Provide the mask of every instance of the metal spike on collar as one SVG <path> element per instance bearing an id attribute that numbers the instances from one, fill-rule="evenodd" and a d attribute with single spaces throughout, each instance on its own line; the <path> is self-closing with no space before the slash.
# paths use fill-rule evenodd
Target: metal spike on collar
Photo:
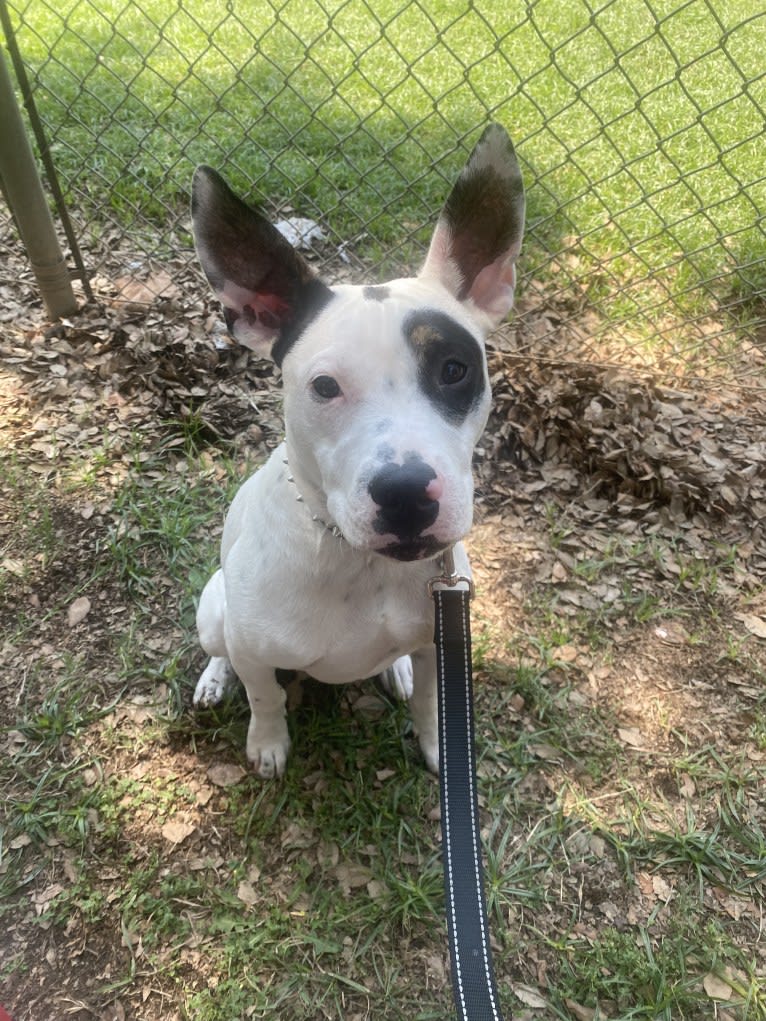
<path id="1" fill-rule="evenodd" d="M 332 525 L 323 520 L 320 516 L 312 512 L 311 515 L 311 520 L 321 526 L 336 538 L 344 539 L 344 537 L 341 531 L 337 525 Z M 286 478 L 288 482 L 297 488 L 294 476 L 288 471 Z M 306 503 L 301 493 L 296 491 L 295 500 L 300 503 Z M 285 455 L 282 459 L 283 464 L 289 469 L 289 464 L 288 459 Z"/>

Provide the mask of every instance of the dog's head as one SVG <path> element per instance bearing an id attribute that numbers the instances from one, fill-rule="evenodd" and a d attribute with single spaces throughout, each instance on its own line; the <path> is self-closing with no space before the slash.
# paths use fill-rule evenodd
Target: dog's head
<path id="1" fill-rule="evenodd" d="M 437 223 L 424 266 L 418 275 L 375 286 L 325 285 L 269 221 L 238 199 L 214 170 L 202 166 L 194 173 L 192 210 L 195 238 L 201 264 L 221 304 L 232 337 L 283 367 L 287 442 L 291 468 L 312 510 L 337 525 L 350 545 L 406 561 L 431 556 L 465 536 L 472 522 L 472 451 L 485 425 L 491 397 L 484 350 L 485 334 L 505 317 L 513 304 L 515 267 L 524 229 L 524 192 L 520 169 L 510 139 L 499 125 L 486 129 L 452 190 Z"/>

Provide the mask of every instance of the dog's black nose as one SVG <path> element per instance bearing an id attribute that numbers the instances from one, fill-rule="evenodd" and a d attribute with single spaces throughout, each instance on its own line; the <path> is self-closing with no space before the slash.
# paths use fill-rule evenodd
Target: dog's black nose
<path id="1" fill-rule="evenodd" d="M 420 458 L 412 458 L 399 465 L 388 463 L 373 478 L 367 488 L 372 499 L 380 508 L 374 523 L 375 530 L 380 534 L 393 534 L 401 541 L 413 540 L 436 521 L 439 510 L 439 501 L 434 497 L 439 490 L 436 472 Z"/>

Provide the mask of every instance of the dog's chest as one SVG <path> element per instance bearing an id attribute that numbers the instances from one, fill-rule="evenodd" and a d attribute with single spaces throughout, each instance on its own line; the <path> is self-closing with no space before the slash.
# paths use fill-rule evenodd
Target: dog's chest
<path id="1" fill-rule="evenodd" d="M 380 588 L 371 578 L 372 585 L 359 580 L 322 607 L 314 615 L 312 660 L 305 665 L 305 670 L 318 680 L 343 683 L 379 673 L 400 657 L 429 643 L 431 626 L 427 602 L 406 590 Z"/>
<path id="2" fill-rule="evenodd" d="M 304 670 L 320 681 L 346 683 L 381 672 L 400 656 L 427 645 L 432 639 L 432 605 L 427 593 L 427 579 L 433 572 L 433 564 L 393 565 L 375 555 L 354 552 L 328 535 L 320 555 L 310 559 L 293 546 L 274 544 L 260 546 L 257 557 L 251 543 L 236 543 L 227 562 L 227 643 L 236 668 L 245 661 L 256 661 L 287 669 Z"/>

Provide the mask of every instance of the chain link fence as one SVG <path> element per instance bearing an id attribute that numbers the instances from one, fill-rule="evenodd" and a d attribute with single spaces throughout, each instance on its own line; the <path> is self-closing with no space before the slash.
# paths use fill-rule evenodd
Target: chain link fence
<path id="1" fill-rule="evenodd" d="M 14 0 L 6 5 L 9 47 L 17 47 L 88 271 L 102 287 L 122 269 L 151 284 L 169 275 L 201 293 L 189 232 L 188 189 L 193 165 L 204 161 L 221 170 L 238 190 L 278 218 L 312 221 L 311 259 L 330 278 L 377 279 L 414 269 L 423 257 L 434 218 L 470 147 L 489 119 L 501 120 L 516 142 L 528 189 L 528 223 L 517 317 L 500 341 L 505 353 L 633 365 L 672 375 L 724 375 L 761 386 L 766 352 L 766 267 L 764 150 L 766 13 L 736 0 L 596 0 L 452 3 L 445 0 L 261 0 L 212 4 L 204 0 L 59 0 Z M 1 232 L 12 230 L 10 212 L 0 205 Z"/>

